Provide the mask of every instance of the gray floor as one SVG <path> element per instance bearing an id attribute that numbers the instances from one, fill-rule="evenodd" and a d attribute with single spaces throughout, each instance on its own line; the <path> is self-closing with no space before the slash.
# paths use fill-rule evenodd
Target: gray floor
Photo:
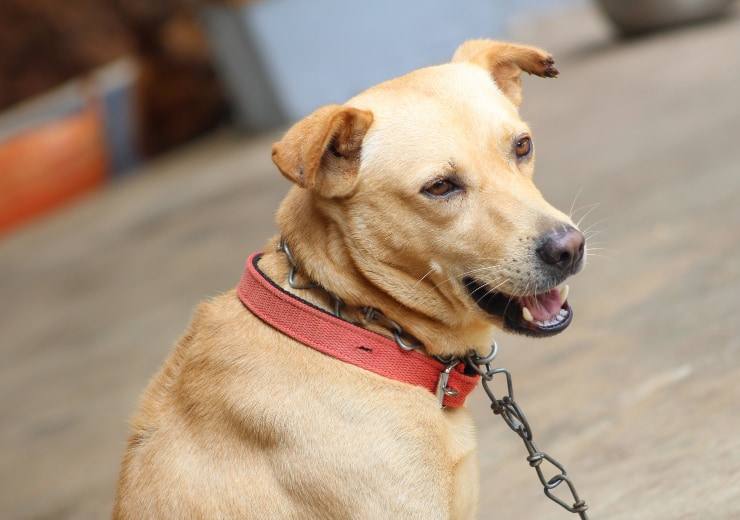
<path id="1" fill-rule="evenodd" d="M 590 236 L 593 254 L 586 269 L 570 286 L 576 317 L 568 331 L 555 339 L 536 341 L 501 335 L 498 363 L 512 369 L 517 398 L 529 416 L 537 444 L 565 465 L 596 519 L 740 519 L 740 336 L 738 332 L 740 259 L 740 12 L 726 20 L 616 44 L 594 12 L 584 9 L 546 20 L 529 20 L 516 27 L 514 39 L 543 45 L 555 53 L 562 78 L 555 80 L 525 79 L 524 117 L 532 124 L 538 148 L 537 181 L 548 199 L 565 210 L 571 208 Z M 270 162 L 270 146 L 278 134 L 246 138 L 223 132 L 149 166 L 144 171 L 0 241 L 0 519 L 94 519 L 108 516 L 128 419 L 138 395 L 188 321 L 191 310 L 199 300 L 236 284 L 245 259 L 273 233 L 272 213 L 288 186 Z M 520 442 L 488 409 L 482 391 L 469 400 L 479 424 L 482 483 L 481 518 L 532 519 L 571 517 L 545 500 Z"/>

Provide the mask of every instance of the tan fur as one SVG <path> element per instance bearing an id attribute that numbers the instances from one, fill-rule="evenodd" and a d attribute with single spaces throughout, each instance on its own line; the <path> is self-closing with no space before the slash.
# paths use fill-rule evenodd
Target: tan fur
<path id="1" fill-rule="evenodd" d="M 521 95 L 517 76 L 521 70 L 544 75 L 552 59 L 537 49 L 481 40 L 462 46 L 451 64 L 419 70 L 366 91 L 344 105 L 324 107 L 294 126 L 273 149 L 273 159 L 283 175 L 295 184 L 278 211 L 278 226 L 291 247 L 304 275 L 345 299 L 350 316 L 359 319 L 358 306 L 375 306 L 423 343 L 428 354 L 463 355 L 474 348 L 486 354 L 500 323 L 477 307 L 460 280 L 471 272 L 511 293 L 530 291 L 533 277 L 532 241 L 543 229 L 571 221 L 546 203 L 532 182 L 533 158 L 518 162 L 511 149 L 517 136 L 531 133 L 516 111 Z M 147 391 L 132 423 L 113 515 L 115 519 L 335 518 L 474 519 L 478 500 L 478 474 L 474 423 L 467 409 L 440 409 L 434 396 L 426 390 L 387 379 L 320 354 L 265 325 L 242 305 L 233 290 L 200 305 L 190 326 Z M 273 238 L 267 246 L 259 267 L 286 290 L 289 265 Z M 442 201 L 421 192 L 440 175 L 454 175 L 465 181 L 466 193 Z M 332 305 L 323 290 L 291 290 L 316 304 L 328 308 Z M 374 322 L 367 327 L 389 336 L 388 330 Z"/>

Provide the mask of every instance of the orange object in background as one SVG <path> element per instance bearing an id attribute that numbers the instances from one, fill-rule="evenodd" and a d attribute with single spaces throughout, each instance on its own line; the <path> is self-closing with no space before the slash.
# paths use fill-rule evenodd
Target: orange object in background
<path id="1" fill-rule="evenodd" d="M 98 105 L 94 104 L 90 107 L 29 129 L 0 142 L 0 233 L 43 213 L 103 183 L 107 176 L 109 167 L 109 155 L 106 145 L 102 113 Z"/>

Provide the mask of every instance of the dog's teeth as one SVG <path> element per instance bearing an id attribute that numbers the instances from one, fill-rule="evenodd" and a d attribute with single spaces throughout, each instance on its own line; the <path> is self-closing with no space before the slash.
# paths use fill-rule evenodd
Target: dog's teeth
<path id="1" fill-rule="evenodd" d="M 522 307 L 522 313 L 523 317 L 526 322 L 531 322 L 533 321 L 533 317 L 530 310 L 526 307 Z"/>
<path id="2" fill-rule="evenodd" d="M 559 316 L 563 317 L 561 318 L 565 318 L 567 317 L 569 313 L 567 310 L 563 309 L 561 309 L 559 313 Z"/>
<path id="3" fill-rule="evenodd" d="M 565 303 L 569 294 L 569 287 L 566 283 L 560 290 L 560 295 L 562 304 L 563 303 Z"/>

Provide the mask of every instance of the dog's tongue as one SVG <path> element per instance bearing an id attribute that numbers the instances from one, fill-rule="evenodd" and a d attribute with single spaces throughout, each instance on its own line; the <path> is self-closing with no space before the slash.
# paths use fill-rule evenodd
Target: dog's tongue
<path id="1" fill-rule="evenodd" d="M 561 295 L 559 289 L 555 288 L 548 292 L 541 294 L 522 297 L 517 298 L 521 306 L 529 309 L 533 319 L 540 322 L 545 322 L 558 315 L 562 306 Z"/>

